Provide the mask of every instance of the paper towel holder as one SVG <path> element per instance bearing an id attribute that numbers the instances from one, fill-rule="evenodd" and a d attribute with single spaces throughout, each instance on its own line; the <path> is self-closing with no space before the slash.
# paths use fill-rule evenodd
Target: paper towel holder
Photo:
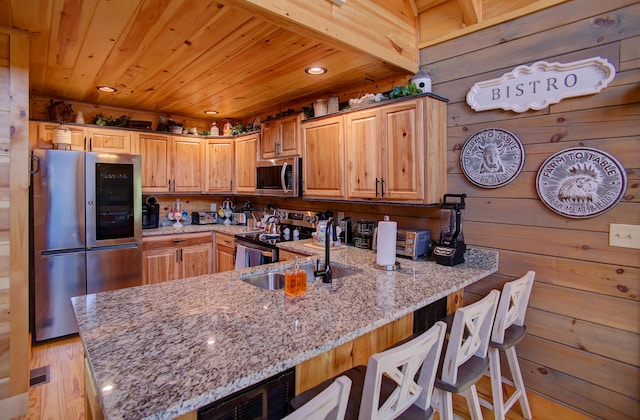
<path id="1" fill-rule="evenodd" d="M 373 263 L 374 268 L 381 270 L 388 271 L 396 271 L 401 268 L 400 264 L 397 260 L 394 264 L 386 265 L 380 265 L 374 262 Z"/>

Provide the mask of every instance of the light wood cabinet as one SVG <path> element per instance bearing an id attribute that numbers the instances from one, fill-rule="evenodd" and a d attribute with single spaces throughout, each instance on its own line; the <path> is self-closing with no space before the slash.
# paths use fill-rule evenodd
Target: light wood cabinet
<path id="1" fill-rule="evenodd" d="M 204 161 L 203 150 L 204 140 L 197 138 L 169 136 L 170 135 L 140 133 L 139 138 L 140 155 L 142 156 L 142 185 L 143 193 L 177 192 L 190 193 L 202 193 L 204 189 Z"/>
<path id="2" fill-rule="evenodd" d="M 173 180 L 173 192 L 202 192 L 203 188 L 204 172 L 203 139 L 187 137 L 172 137 L 172 158 Z"/>
<path id="3" fill-rule="evenodd" d="M 171 187 L 170 183 L 171 177 L 171 136 L 159 134 L 141 133 L 139 136 L 140 155 L 142 156 L 142 190 L 146 193 L 169 192 Z"/>
<path id="4" fill-rule="evenodd" d="M 302 118 L 302 114 L 295 114 L 262 123 L 262 134 L 260 144 L 261 159 L 271 159 L 279 157 L 285 157 L 299 155 L 300 124 Z"/>
<path id="5" fill-rule="evenodd" d="M 88 145 L 86 150 L 98 152 L 121 153 L 131 153 L 131 132 L 126 130 L 119 130 L 98 127 L 94 128 L 87 128 Z"/>
<path id="6" fill-rule="evenodd" d="M 332 117 L 320 119 L 303 124 L 302 145 L 303 165 L 303 196 L 307 197 L 328 198 L 345 198 L 344 138 L 343 121 L 343 116 Z"/>
<path id="7" fill-rule="evenodd" d="M 120 130 L 89 126 L 74 125 L 64 124 L 71 133 L 71 150 L 85 150 L 91 152 L 131 153 L 132 149 L 131 132 L 124 130 Z M 54 130 L 61 125 L 54 122 L 47 122 L 29 121 L 31 137 L 35 136 L 32 140 L 32 144 L 39 149 L 53 149 L 53 138 Z"/>
<path id="8" fill-rule="evenodd" d="M 211 233 L 194 233 L 190 234 L 163 235 L 143 238 L 143 284 L 150 284 L 208 274 L 212 273 L 212 264 L 213 246 Z"/>
<path id="9" fill-rule="evenodd" d="M 233 139 L 207 139 L 205 142 L 205 186 L 204 191 L 211 193 L 233 192 L 233 178 L 235 166 L 235 143 Z"/>
<path id="10" fill-rule="evenodd" d="M 215 272 L 221 272 L 233 270 L 235 269 L 235 238 L 231 235 L 215 232 L 215 265 L 216 267 Z"/>
<path id="11" fill-rule="evenodd" d="M 30 136 L 32 137 L 31 142 L 36 148 L 46 149 L 50 149 L 54 148 L 53 142 L 54 130 L 55 128 L 60 126 L 60 123 L 50 122 L 44 122 L 30 121 Z M 77 126 L 65 125 L 71 132 L 71 150 L 77 150 L 81 151 L 85 150 L 86 135 L 84 127 Z"/>
<path id="12" fill-rule="evenodd" d="M 256 187 L 256 162 L 258 158 L 257 152 L 260 134 L 252 134 L 236 138 L 235 157 L 235 193 L 250 194 L 255 193 Z"/>
<path id="13" fill-rule="evenodd" d="M 71 150 L 117 153 L 132 153 L 132 136 L 130 131 L 91 126 L 72 125 L 64 124 L 71 133 Z M 59 127 L 60 123 L 30 121 L 30 135 L 36 137 L 32 139 L 32 144 L 38 148 L 49 149 L 54 148 L 53 140 L 55 128 Z"/>
<path id="14" fill-rule="evenodd" d="M 350 113 L 345 116 L 346 126 L 347 190 L 346 199 L 371 199 L 383 201 L 395 201 L 424 202 L 424 186 L 425 136 L 422 122 L 423 110 L 423 99 L 415 99 Z M 444 175 L 441 180 L 446 183 Z"/>

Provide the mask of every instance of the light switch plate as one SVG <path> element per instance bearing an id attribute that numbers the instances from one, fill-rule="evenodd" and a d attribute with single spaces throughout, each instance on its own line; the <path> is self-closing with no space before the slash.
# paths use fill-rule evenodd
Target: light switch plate
<path id="1" fill-rule="evenodd" d="M 640 225 L 612 224 L 610 224 L 609 237 L 609 245 L 613 246 L 640 249 Z"/>

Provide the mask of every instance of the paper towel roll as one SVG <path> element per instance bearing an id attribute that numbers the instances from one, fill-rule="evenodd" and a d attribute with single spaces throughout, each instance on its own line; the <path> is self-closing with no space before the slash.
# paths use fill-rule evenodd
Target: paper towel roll
<path id="1" fill-rule="evenodd" d="M 377 246 L 376 263 L 381 266 L 394 265 L 396 260 L 397 221 L 390 221 L 388 216 L 385 216 L 383 221 L 378 222 L 377 237 Z"/>

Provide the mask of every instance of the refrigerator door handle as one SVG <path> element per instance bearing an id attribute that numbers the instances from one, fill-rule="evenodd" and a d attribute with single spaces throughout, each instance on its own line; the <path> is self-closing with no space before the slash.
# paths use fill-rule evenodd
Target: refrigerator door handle
<path id="1" fill-rule="evenodd" d="M 39 157 L 33 154 L 33 152 L 32 151 L 31 158 L 31 164 L 30 171 L 29 171 L 31 175 L 34 175 L 40 172 L 40 161 Z"/>

